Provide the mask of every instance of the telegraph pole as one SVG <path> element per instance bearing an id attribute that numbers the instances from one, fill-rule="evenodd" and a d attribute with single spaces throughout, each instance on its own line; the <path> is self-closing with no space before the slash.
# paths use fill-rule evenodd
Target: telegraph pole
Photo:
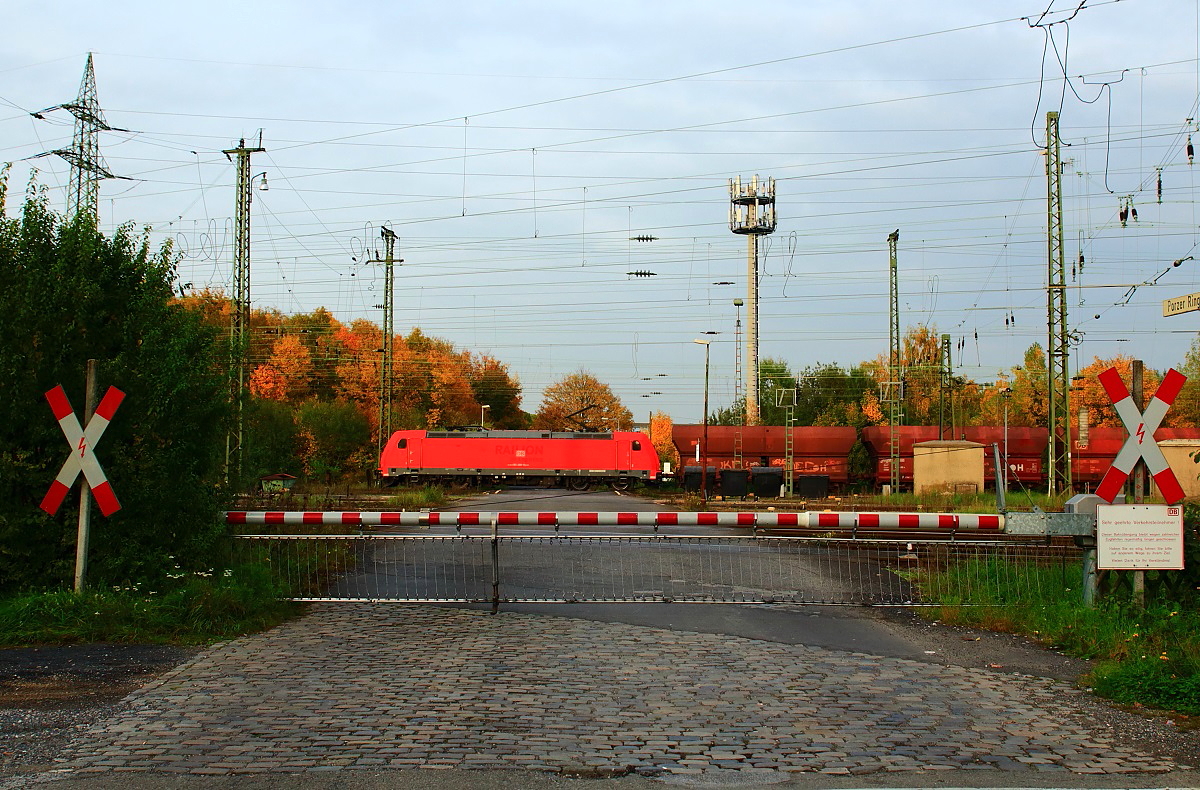
<path id="1" fill-rule="evenodd" d="M 1047 297 L 1048 311 L 1047 371 L 1048 375 L 1048 493 L 1070 492 L 1072 488 L 1070 415 L 1069 406 L 1069 360 L 1070 352 L 1067 317 L 1063 226 L 1059 114 L 1052 111 L 1046 115 L 1046 147 L 1048 255 Z"/>
<path id="2" fill-rule="evenodd" d="M 243 461 L 244 409 L 248 362 L 250 310 L 250 209 L 252 198 L 251 154 L 264 152 L 260 133 L 258 147 L 246 147 L 244 138 L 240 139 L 237 147 L 222 151 L 232 162 L 232 155 L 237 155 L 236 168 L 237 172 L 234 241 L 234 290 L 231 313 L 230 351 L 231 355 L 230 378 L 231 400 L 234 412 L 234 424 L 231 432 L 227 437 L 226 460 L 226 480 L 230 480 L 231 470 L 235 481 L 240 483 Z M 261 188 L 266 189 L 265 173 Z"/>

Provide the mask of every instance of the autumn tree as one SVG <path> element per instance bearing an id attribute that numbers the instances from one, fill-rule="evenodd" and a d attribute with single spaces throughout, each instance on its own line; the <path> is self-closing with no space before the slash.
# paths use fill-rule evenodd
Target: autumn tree
<path id="1" fill-rule="evenodd" d="M 302 405 L 297 413 L 296 421 L 299 427 L 300 454 L 306 473 L 330 482 L 348 472 L 361 470 L 363 450 L 370 442 L 370 426 L 365 416 L 353 405 L 344 401 L 326 401 L 310 400 Z"/>
<path id="2" fill-rule="evenodd" d="M 1071 426 L 1079 428 L 1079 415 L 1086 410 L 1089 427 L 1123 427 L 1123 423 L 1117 415 L 1112 402 L 1098 379 L 1099 374 L 1110 368 L 1116 368 L 1127 388 L 1132 392 L 1132 356 L 1120 355 L 1110 359 L 1094 358 L 1093 362 L 1080 370 L 1078 376 L 1072 380 L 1071 403 Z M 1159 377 L 1157 372 L 1143 366 L 1142 381 L 1144 402 L 1148 402 L 1158 387 Z M 1162 423 L 1162 427 L 1175 427 L 1177 416 L 1173 409 L 1168 411 Z"/>
<path id="3" fill-rule="evenodd" d="M 470 378 L 472 392 L 477 403 L 481 406 L 487 405 L 487 424 L 498 429 L 525 429 L 529 427 L 527 417 L 520 407 L 522 397 L 519 380 L 510 374 L 507 366 L 489 355 L 482 355 L 472 358 L 470 365 Z"/>
<path id="4" fill-rule="evenodd" d="M 332 388 L 337 397 L 355 405 L 370 425 L 373 434 L 377 434 L 379 417 L 379 401 L 381 394 L 381 375 L 383 339 L 381 330 L 373 323 L 364 319 L 354 320 L 348 327 L 339 324 L 333 331 L 329 346 L 336 351 L 333 356 L 334 381 Z M 393 368 L 397 356 L 393 346 Z"/>
<path id="5" fill-rule="evenodd" d="M 674 444 L 672 436 L 673 428 L 673 422 L 669 415 L 663 412 L 656 411 L 651 414 L 649 426 L 649 431 L 652 443 L 658 455 L 660 462 L 670 463 L 673 468 L 678 468 L 680 464 L 678 451 Z"/>
<path id="6" fill-rule="evenodd" d="M 1181 427 L 1193 427 L 1200 426 L 1200 334 L 1193 340 L 1182 362 L 1177 369 L 1188 379 L 1167 415 L 1174 415 L 1174 425 Z"/>
<path id="7" fill-rule="evenodd" d="M 251 373 L 250 390 L 252 395 L 272 400 L 298 402 L 309 395 L 314 372 L 311 353 L 297 335 L 283 335 L 274 344 L 270 358 L 265 364 L 257 366 Z"/>
<path id="8" fill-rule="evenodd" d="M 581 370 L 567 376 L 544 390 L 542 403 L 534 419 L 533 427 L 537 430 L 562 431 L 609 431 L 629 428 L 633 422 L 632 414 L 608 386 L 587 372 Z"/>
<path id="9" fill-rule="evenodd" d="M 1024 353 L 1022 365 L 1012 368 L 1010 403 L 1010 424 L 1024 426 L 1046 426 L 1048 422 L 1048 375 L 1046 354 L 1041 345 L 1035 342 Z"/>
<path id="10" fill-rule="evenodd" d="M 900 363 L 903 399 L 902 406 L 903 422 L 910 425 L 939 425 L 949 413 L 949 407 L 966 383 L 963 379 L 944 381 L 941 357 L 941 340 L 935 326 L 918 325 L 908 328 L 902 338 Z M 864 390 L 861 403 L 865 421 L 871 424 L 885 424 L 890 417 L 884 400 L 892 394 L 886 391 L 892 379 L 889 354 L 880 354 L 875 359 L 861 363 L 860 372 L 874 380 L 874 387 Z"/>

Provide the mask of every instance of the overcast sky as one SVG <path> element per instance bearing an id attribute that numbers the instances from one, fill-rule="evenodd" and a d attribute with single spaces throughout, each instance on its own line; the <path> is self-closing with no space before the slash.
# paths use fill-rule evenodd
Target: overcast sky
<path id="1" fill-rule="evenodd" d="M 413 327 L 506 362 L 524 385 L 526 409 L 536 410 L 544 387 L 581 368 L 609 383 L 640 420 L 657 408 L 684 422 L 700 418 L 704 350 L 691 341 L 711 331 L 713 408 L 734 398 L 735 297 L 746 298 L 746 240 L 728 231 L 729 178 L 776 179 L 779 230 L 762 245 L 761 353 L 799 369 L 821 362 L 851 366 L 886 352 L 888 337 L 888 234 L 898 228 L 901 325 L 929 324 L 953 337 L 957 372 L 983 382 L 1018 363 L 1031 342 L 1046 344 L 1045 113 L 1061 109 L 1066 239 L 1069 282 L 1069 322 L 1078 339 L 1071 369 L 1124 352 L 1159 370 L 1182 363 L 1200 313 L 1162 318 L 1161 300 L 1200 290 L 1198 257 L 1197 176 L 1185 152 L 1198 110 L 1198 0 L 1088 0 L 1020 2 L 937 1 L 565 3 L 561 2 L 317 3 L 217 2 L 183 8 L 135 0 L 116 13 L 93 3 L 20 4 L 6 11 L 7 42 L 0 54 L 0 160 L 16 162 L 9 187 L 20 192 L 33 170 L 62 208 L 70 169 L 62 159 L 35 155 L 71 145 L 72 117 L 60 109 L 37 121 L 28 113 L 75 99 L 87 53 L 93 51 L 99 98 L 109 125 L 132 131 L 102 133 L 102 155 L 116 179 L 101 183 L 100 216 L 105 229 L 130 221 L 180 245 L 180 286 L 230 289 L 234 167 L 220 150 L 263 138 L 252 172 L 266 172 L 270 190 L 256 193 L 252 208 L 252 301 L 291 314 L 325 306 L 341 320 L 381 319 L 381 268 L 371 264 L 382 224 L 397 232 L 396 330 Z M 1122 202 L 1138 210 L 1121 226 Z"/>

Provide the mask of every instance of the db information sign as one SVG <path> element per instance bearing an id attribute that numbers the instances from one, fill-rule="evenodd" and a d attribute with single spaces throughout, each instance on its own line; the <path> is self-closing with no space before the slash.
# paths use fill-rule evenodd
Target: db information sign
<path id="1" fill-rule="evenodd" d="M 1103 570 L 1179 570 L 1184 569 L 1182 507 L 1163 505 L 1099 505 L 1097 509 L 1097 568 Z"/>

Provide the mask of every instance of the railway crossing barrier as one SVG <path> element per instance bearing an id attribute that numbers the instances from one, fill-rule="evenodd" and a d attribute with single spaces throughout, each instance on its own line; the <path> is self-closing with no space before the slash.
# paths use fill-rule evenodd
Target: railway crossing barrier
<path id="1" fill-rule="evenodd" d="M 427 535 L 370 533 L 358 535 L 243 535 L 236 540 L 241 560 L 269 562 L 285 588 L 285 597 L 297 601 L 331 601 L 491 603 L 494 612 L 503 603 L 737 603 L 877 606 L 992 605 L 1059 597 L 1063 589 L 1078 588 L 1078 550 L 1071 546 L 1049 546 L 1043 541 L 919 541 L 750 536 L 742 537 L 651 534 L 635 536 L 591 535 Z"/>
<path id="2" fill-rule="evenodd" d="M 704 526 L 767 528 L 974 530 L 1001 531 L 1005 526 L 1005 516 L 997 514 L 808 511 L 804 512 L 551 512 L 517 511 L 472 512 L 381 511 L 230 511 L 225 514 L 229 525 L 323 525 L 420 527 L 443 526 L 487 526 L 494 522 L 500 526 L 638 526 L 669 527 Z"/>
<path id="3" fill-rule="evenodd" d="M 917 606 L 942 604 L 983 605 L 1008 603 L 1079 587 L 1079 548 L 1036 536 L 1002 536 L 1003 517 L 987 514 L 809 513 L 734 513 L 342 512 L 230 511 L 226 519 L 231 525 L 292 527 L 297 533 L 334 525 L 355 534 L 248 534 L 236 536 L 243 559 L 271 563 L 292 600 L 490 603 L 494 611 L 511 603 L 662 602 Z M 901 530 L 913 528 L 913 536 L 857 537 L 857 529 Z M 732 527 L 724 534 L 678 534 L 693 526 Z M 653 527 L 619 534 L 586 528 L 607 526 Z M 810 536 L 759 530 L 766 528 L 815 528 Z M 502 533 L 509 526 L 535 529 Z"/>

